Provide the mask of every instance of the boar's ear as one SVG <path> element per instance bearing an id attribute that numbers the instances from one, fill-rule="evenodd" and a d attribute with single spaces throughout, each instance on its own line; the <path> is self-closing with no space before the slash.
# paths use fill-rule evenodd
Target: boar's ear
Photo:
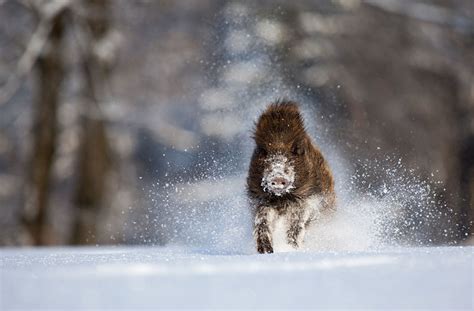
<path id="1" fill-rule="evenodd" d="M 293 144 L 292 149 L 292 153 L 295 155 L 300 156 L 305 154 L 306 150 L 306 145 L 304 140 L 302 139 L 297 139 Z"/>

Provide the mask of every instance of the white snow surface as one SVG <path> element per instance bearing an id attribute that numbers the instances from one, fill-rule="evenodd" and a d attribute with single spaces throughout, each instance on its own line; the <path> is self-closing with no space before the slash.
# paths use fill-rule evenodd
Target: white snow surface
<path id="1" fill-rule="evenodd" d="M 168 246 L 164 247 L 113 247 L 4 249 L 0 251 L 1 264 L 0 277 L 0 310 L 27 309 L 94 309 L 185 308 L 189 309 L 210 308 L 228 308 L 251 309 L 269 308 L 294 309 L 299 308 L 388 309 L 473 309 L 473 247 L 391 248 L 377 251 L 295 252 L 264 255 L 237 253 L 212 253 L 188 247 Z"/>

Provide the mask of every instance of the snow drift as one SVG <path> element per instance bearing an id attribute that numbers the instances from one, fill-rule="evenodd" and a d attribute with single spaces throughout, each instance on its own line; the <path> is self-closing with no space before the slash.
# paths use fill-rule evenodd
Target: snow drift
<path id="1" fill-rule="evenodd" d="M 299 308 L 418 309 L 473 309 L 473 247 L 409 248 L 400 248 L 377 252 L 366 252 L 284 253 L 267 255 L 209 254 L 207 250 L 175 248 L 102 247 L 98 248 L 52 248 L 19 250 L 13 249 L 1 250 L 0 310 L 25 309 L 99 309 L 178 308 L 194 309 L 205 308 L 274 308 L 295 309 Z"/>

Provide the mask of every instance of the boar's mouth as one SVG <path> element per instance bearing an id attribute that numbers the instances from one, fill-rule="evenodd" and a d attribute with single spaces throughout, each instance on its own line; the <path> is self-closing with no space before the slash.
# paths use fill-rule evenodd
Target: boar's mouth
<path id="1" fill-rule="evenodd" d="M 261 182 L 261 186 L 264 191 L 276 196 L 282 196 L 286 194 L 291 193 L 294 188 L 295 174 L 294 168 L 291 162 L 284 156 L 280 154 L 276 154 L 267 158 L 265 161 L 265 167 L 262 178 Z"/>

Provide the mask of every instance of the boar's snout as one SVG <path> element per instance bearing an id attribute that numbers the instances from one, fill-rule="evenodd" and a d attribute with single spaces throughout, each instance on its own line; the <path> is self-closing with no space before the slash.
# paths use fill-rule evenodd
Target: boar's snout
<path id="1" fill-rule="evenodd" d="M 295 177 L 294 170 L 293 166 L 291 165 L 286 157 L 280 155 L 271 157 L 266 161 L 267 166 L 263 174 L 261 185 L 264 191 L 268 192 L 277 196 L 280 196 L 291 191 L 294 187 L 293 185 Z"/>
<path id="2" fill-rule="evenodd" d="M 267 186 L 268 190 L 278 196 L 288 191 L 291 185 L 291 184 L 290 180 L 284 177 L 275 177 L 269 181 L 269 183 Z"/>
<path id="3" fill-rule="evenodd" d="M 280 189 L 286 188 L 289 183 L 289 180 L 283 177 L 274 177 L 270 182 L 272 187 L 279 189 L 282 188 Z"/>

